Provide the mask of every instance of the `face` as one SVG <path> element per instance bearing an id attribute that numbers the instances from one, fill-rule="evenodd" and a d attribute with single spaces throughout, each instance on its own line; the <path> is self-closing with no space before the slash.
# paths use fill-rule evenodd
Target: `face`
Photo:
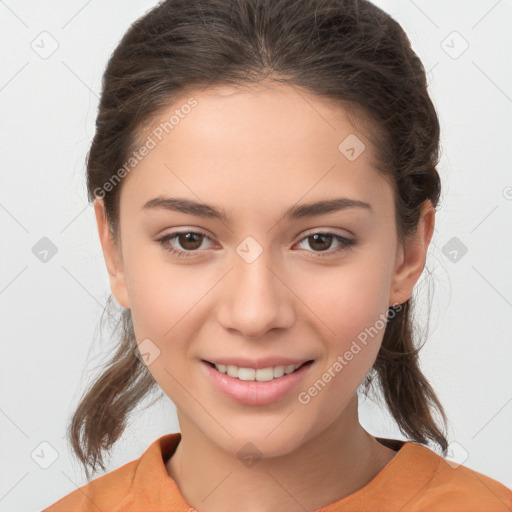
<path id="1" fill-rule="evenodd" d="M 131 311 L 136 336 L 154 379 L 177 406 L 182 431 L 185 423 L 216 445 L 234 454 L 250 440 L 266 456 L 287 454 L 326 430 L 347 421 L 347 406 L 375 360 L 383 337 L 387 307 L 407 301 L 421 272 L 433 225 L 432 211 L 408 250 L 397 243 L 392 186 L 373 168 L 373 150 L 367 138 L 352 125 L 342 108 L 288 86 L 233 88 L 224 86 L 196 92 L 176 101 L 141 135 L 144 142 L 149 135 L 156 144 L 123 181 L 120 203 L 120 247 L 117 253 L 106 232 L 101 199 L 94 203 L 113 294 L 118 302 Z M 211 367 L 212 362 L 231 366 L 243 368 L 236 379 Z M 178 109 L 182 114 L 168 133 L 157 128 Z M 308 362 L 292 373 L 280 377 L 281 367 Z M 306 206 L 336 200 L 335 208 Z M 183 109 L 192 96 L 195 107 Z M 185 201 L 200 203 L 197 207 L 187 206 Z M 150 203 L 156 197 L 170 200 Z"/>

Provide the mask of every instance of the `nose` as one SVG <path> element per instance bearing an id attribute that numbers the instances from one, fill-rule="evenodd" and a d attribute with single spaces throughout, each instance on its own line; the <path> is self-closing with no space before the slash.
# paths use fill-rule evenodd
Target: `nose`
<path id="1" fill-rule="evenodd" d="M 235 262 L 234 267 L 225 279 L 222 302 L 218 309 L 219 321 L 226 330 L 235 330 L 245 337 L 255 339 L 263 337 L 269 330 L 290 328 L 295 320 L 295 297 L 285 271 L 271 262 L 265 251 L 254 261 L 249 263 L 241 259 Z"/>

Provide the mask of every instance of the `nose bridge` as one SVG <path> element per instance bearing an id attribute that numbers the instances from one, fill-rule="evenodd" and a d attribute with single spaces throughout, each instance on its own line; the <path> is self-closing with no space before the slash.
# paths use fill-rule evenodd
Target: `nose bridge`
<path id="1" fill-rule="evenodd" d="M 258 337 L 263 335 L 267 330 L 278 327 L 288 327 L 293 320 L 293 302 L 289 289 L 282 283 L 286 281 L 286 276 L 280 276 L 279 264 L 272 255 L 271 249 L 265 249 L 253 239 L 249 237 L 236 248 L 237 253 L 234 257 L 234 266 L 229 278 L 229 293 L 222 308 L 223 313 L 221 320 L 225 328 L 237 329 L 249 337 Z"/>

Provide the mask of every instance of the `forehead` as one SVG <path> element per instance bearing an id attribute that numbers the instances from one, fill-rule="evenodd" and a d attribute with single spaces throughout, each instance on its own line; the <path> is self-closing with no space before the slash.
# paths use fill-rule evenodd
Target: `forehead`
<path id="1" fill-rule="evenodd" d="M 345 196 L 366 201 L 385 199 L 383 191 L 388 185 L 372 164 L 373 149 L 365 134 L 358 131 L 342 107 L 330 100 L 309 94 L 299 88 L 280 84 L 266 85 L 254 86 L 219 86 L 202 91 L 196 90 L 180 96 L 141 130 L 139 138 L 142 142 L 152 140 L 152 147 L 125 179 L 124 189 L 125 203 L 140 209 L 147 200 L 162 194 L 187 196 L 219 204 L 230 202 L 233 207 L 246 208 L 257 206 L 269 209 L 272 205 L 297 203 L 303 197 L 306 203 L 318 196 Z M 346 154 L 347 144 L 357 152 Z"/>

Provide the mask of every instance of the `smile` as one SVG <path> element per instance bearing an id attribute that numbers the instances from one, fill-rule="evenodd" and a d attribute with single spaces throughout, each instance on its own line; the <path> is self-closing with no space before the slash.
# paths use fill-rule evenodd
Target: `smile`
<path id="1" fill-rule="evenodd" d="M 311 373 L 311 369 L 314 365 L 314 360 L 309 360 L 292 364 L 269 366 L 270 361 L 264 364 L 256 363 L 261 368 L 250 368 L 244 360 L 245 367 L 229 364 L 214 363 L 203 359 L 201 365 L 206 377 L 218 391 L 228 398 L 242 404 L 256 406 L 271 404 L 283 399 L 291 399 L 293 390 L 298 390 L 304 388 L 304 381 Z"/>
<path id="2" fill-rule="evenodd" d="M 229 377 L 236 378 L 243 381 L 261 381 L 259 382 L 270 381 L 280 378 L 293 372 L 311 361 L 306 361 L 308 362 L 297 364 L 283 365 L 273 366 L 275 367 L 259 368 L 239 367 L 235 365 L 226 365 L 210 363 L 218 372 L 228 375 Z"/>

